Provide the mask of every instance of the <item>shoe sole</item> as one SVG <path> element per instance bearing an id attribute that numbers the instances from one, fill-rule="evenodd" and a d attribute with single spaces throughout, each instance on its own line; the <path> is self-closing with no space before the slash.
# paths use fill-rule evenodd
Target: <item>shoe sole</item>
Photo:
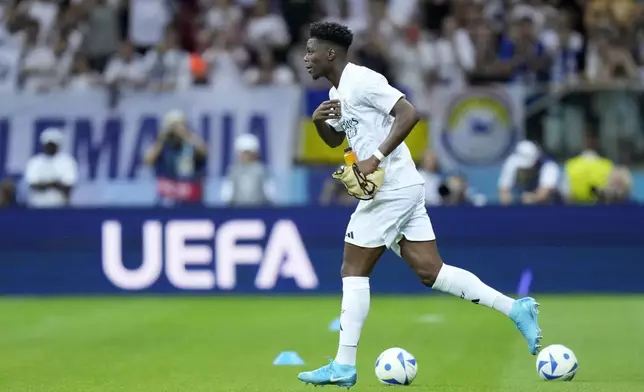
<path id="1" fill-rule="evenodd" d="M 348 390 L 356 384 L 337 383 L 317 384 L 312 383 L 303 381 L 305 385 L 312 385 L 315 387 L 334 386 L 345 388 Z"/>
<path id="2" fill-rule="evenodd" d="M 531 297 L 532 303 L 530 309 L 532 318 L 535 324 L 537 336 L 535 340 L 535 353 L 532 354 L 536 356 L 542 347 L 541 342 L 542 338 L 543 338 L 541 329 L 540 329 L 538 321 L 538 315 L 540 311 L 540 304 L 535 300 Z"/>

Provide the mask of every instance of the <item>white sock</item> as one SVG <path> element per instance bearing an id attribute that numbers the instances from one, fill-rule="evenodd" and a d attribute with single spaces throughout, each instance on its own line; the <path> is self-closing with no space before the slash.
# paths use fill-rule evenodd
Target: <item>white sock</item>
<path id="1" fill-rule="evenodd" d="M 470 272 L 462 269 L 445 264 L 441 268 L 432 289 L 448 293 L 462 298 L 494 309 L 508 316 L 515 300 L 506 296 L 483 283 L 479 278 Z"/>
<path id="2" fill-rule="evenodd" d="M 357 348 L 362 328 L 368 314 L 370 305 L 370 286 L 368 277 L 345 277 L 343 280 L 343 295 L 341 309 L 340 323 L 341 327 L 338 351 L 335 360 L 338 364 L 351 365 L 355 366 L 357 353 Z"/>

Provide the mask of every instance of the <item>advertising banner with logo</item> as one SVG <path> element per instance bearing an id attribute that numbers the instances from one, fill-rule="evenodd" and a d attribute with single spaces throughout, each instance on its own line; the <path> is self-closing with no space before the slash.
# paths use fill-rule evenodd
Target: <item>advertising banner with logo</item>
<path id="1" fill-rule="evenodd" d="M 449 169 L 455 169 L 461 167 L 483 166 L 501 163 L 511 152 L 517 141 L 524 137 L 524 92 L 522 87 L 498 85 L 481 87 L 453 87 L 437 88 L 432 94 L 432 112 L 431 129 L 432 143 L 443 166 Z"/>
<path id="2" fill-rule="evenodd" d="M 202 294 L 240 293 L 263 294 L 337 294 L 341 292 L 340 270 L 345 229 L 352 210 L 347 208 L 188 209 L 169 210 L 141 209 L 10 210 L 3 211 L 0 229 L 0 295 L 56 295 L 183 293 Z M 644 292 L 642 256 L 644 252 L 644 209 L 632 206 L 589 208 L 534 207 L 440 208 L 430 210 L 442 257 L 446 262 L 472 271 L 487 283 L 504 292 L 570 293 L 575 292 Z M 372 290 L 377 293 L 426 294 L 431 293 L 393 252 L 386 252 L 376 268 L 371 280 Z"/>
<path id="3" fill-rule="evenodd" d="M 0 98 L 4 102 L 0 106 L 0 178 L 8 174 L 22 174 L 27 160 L 39 150 L 39 136 L 47 127 L 58 127 L 64 131 L 66 138 L 63 148 L 78 160 L 80 171 L 80 188 L 91 187 L 99 182 L 103 186 L 94 193 L 106 193 L 110 182 L 125 182 L 150 178 L 152 173 L 143 165 L 142 157 L 157 135 L 164 115 L 170 110 L 179 109 L 185 111 L 193 130 L 203 136 L 209 146 L 208 175 L 221 176 L 234 159 L 233 146 L 235 137 L 243 133 L 254 133 L 260 140 L 262 158 L 277 181 L 282 195 L 289 195 L 290 173 L 300 110 L 301 90 L 295 87 L 270 87 L 248 89 L 242 88 L 221 90 L 199 89 L 169 95 L 145 93 L 123 96 L 116 108 L 109 109 L 107 92 L 65 92 L 36 96 L 20 95 Z M 82 188 L 74 193 L 84 193 Z"/>

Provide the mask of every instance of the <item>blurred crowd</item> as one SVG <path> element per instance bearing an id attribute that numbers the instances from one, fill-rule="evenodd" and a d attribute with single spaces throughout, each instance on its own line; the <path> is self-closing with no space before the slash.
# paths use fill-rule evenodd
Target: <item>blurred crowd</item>
<path id="1" fill-rule="evenodd" d="M 309 21 L 326 19 L 346 23 L 356 35 L 352 52 L 353 60 L 381 72 L 393 83 L 408 86 L 420 102 L 433 85 L 499 80 L 510 81 L 567 83 L 583 80 L 602 82 L 612 78 L 638 80 L 644 59 L 644 8 L 634 0 L 231 0 L 3 0 L 0 4 L 0 81 L 3 88 L 42 92 L 62 88 L 79 90 L 103 86 L 170 91 L 198 84 L 234 83 L 265 84 L 313 83 L 300 64 Z"/>
<path id="2" fill-rule="evenodd" d="M 350 60 L 374 69 L 411 94 L 415 105 L 431 114 L 430 91 L 441 86 L 475 85 L 493 82 L 518 83 L 531 88 L 527 104 L 539 99 L 544 89 L 551 92 L 571 86 L 640 85 L 644 72 L 644 2 L 633 0 L 0 0 L 0 91 L 43 93 L 60 89 L 77 90 L 104 88 L 117 93 L 139 90 L 170 92 L 198 86 L 289 84 L 326 88 L 324 80 L 312 81 L 301 62 L 311 20 L 332 20 L 348 25 L 355 34 Z M 532 142 L 520 143 L 501 171 L 498 186 L 500 203 L 547 204 L 561 201 L 580 204 L 629 202 L 632 179 L 629 170 L 599 156 L 599 141 L 607 132 L 588 132 L 586 124 L 603 122 L 582 113 L 579 131 L 559 132 L 555 138 L 577 138 L 568 150 L 542 134 L 546 147 Z M 201 174 L 207 154 L 201 141 L 186 128 L 181 113 L 170 113 L 168 123 L 145 159 L 157 172 L 160 199 L 174 205 L 178 198 L 201 200 Z M 221 199 L 230 204 L 270 204 L 274 189 L 259 162 L 257 141 L 245 136 L 234 147 L 241 158 L 223 183 Z M 50 163 L 59 152 L 53 147 L 42 158 L 33 157 L 24 177 L 45 202 L 66 204 L 75 180 L 75 163 L 58 155 L 56 166 Z M 428 205 L 485 204 L 487 198 L 470 188 L 464 173 L 442 173 L 431 150 L 418 165 L 426 179 Z M 319 203 L 354 204 L 337 183 L 326 184 Z M 0 204 L 10 204 L 16 193 L 14 184 L 0 182 Z M 628 97 L 615 96 L 606 98 L 622 108 L 637 102 Z M 548 151 L 570 160 L 555 172 Z M 59 134 L 50 131 L 42 145 L 58 144 Z M 584 100 L 562 102 L 564 112 L 568 106 L 588 108 Z M 644 136 L 636 125 L 632 138 L 644 148 Z M 187 176 L 192 180 L 177 185 L 176 180 Z M 602 111 L 602 102 L 596 101 L 596 111 Z M 159 162 L 177 162 L 163 168 Z"/>

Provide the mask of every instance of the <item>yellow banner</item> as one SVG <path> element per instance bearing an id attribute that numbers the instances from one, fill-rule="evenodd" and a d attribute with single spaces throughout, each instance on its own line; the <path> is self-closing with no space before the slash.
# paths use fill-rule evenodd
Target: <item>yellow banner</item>
<path id="1" fill-rule="evenodd" d="M 348 146 L 346 138 L 341 147 L 333 149 L 327 146 L 317 134 L 314 123 L 309 119 L 302 119 L 300 126 L 301 131 L 299 141 L 298 155 L 297 159 L 300 163 L 317 164 L 343 164 L 343 149 Z M 415 161 L 419 161 L 425 151 L 429 146 L 430 141 L 429 132 L 429 122 L 423 119 L 417 125 L 412 131 L 405 141 L 410 150 L 412 156 Z"/>

